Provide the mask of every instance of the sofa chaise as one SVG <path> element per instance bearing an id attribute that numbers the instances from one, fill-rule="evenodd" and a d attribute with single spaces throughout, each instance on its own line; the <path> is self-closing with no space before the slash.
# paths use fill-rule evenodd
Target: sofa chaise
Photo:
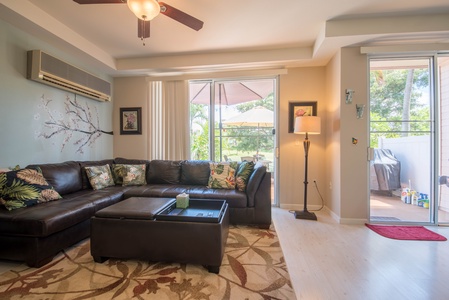
<path id="1" fill-rule="evenodd" d="M 9 211 L 4 207 L 0 207 L 0 259 L 23 261 L 29 266 L 38 267 L 49 263 L 58 252 L 90 236 L 90 222 L 95 213 L 101 209 L 131 197 L 174 197 L 181 193 L 188 193 L 192 199 L 225 199 L 229 205 L 230 223 L 256 225 L 262 228 L 268 228 L 271 223 L 271 175 L 262 164 L 256 164 L 247 181 L 246 190 L 211 188 L 207 186 L 211 172 L 210 163 L 206 161 L 182 160 L 178 161 L 166 160 L 143 160 L 117 158 L 97 161 L 72 161 L 50 164 L 31 165 L 26 168 L 39 167 L 45 180 L 63 197 L 59 200 L 51 201 Z M 145 185 L 115 185 L 100 189 L 93 189 L 85 172 L 86 167 L 109 165 L 113 166 L 118 164 L 145 165 Z"/>

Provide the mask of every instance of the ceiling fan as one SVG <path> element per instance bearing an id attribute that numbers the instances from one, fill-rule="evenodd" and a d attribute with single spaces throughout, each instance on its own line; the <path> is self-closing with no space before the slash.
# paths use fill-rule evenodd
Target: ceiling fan
<path id="1" fill-rule="evenodd" d="M 169 5 L 155 0 L 72 0 L 79 4 L 120 4 L 127 3 L 129 9 L 138 17 L 138 37 L 142 39 L 143 42 L 145 38 L 150 37 L 150 21 L 160 13 L 161 13 L 193 29 L 197 31 L 201 29 L 204 23 L 200 20 Z M 144 41 L 143 45 L 145 45 Z"/>

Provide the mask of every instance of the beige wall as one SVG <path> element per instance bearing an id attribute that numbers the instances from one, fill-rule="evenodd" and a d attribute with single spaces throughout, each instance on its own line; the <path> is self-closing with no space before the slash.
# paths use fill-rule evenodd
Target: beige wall
<path id="1" fill-rule="evenodd" d="M 322 126 L 325 127 L 326 121 L 324 114 L 326 110 L 325 97 L 325 67 L 316 67 L 314 68 L 293 68 L 288 70 L 288 74 L 280 76 L 280 109 L 279 122 L 280 126 L 278 130 L 280 142 L 280 202 L 282 206 L 297 209 L 302 209 L 304 187 L 303 183 L 304 175 L 304 151 L 302 142 L 305 136 L 288 133 L 288 101 L 318 101 L 318 115 L 322 117 Z M 142 77 L 126 77 L 114 79 L 114 131 L 118 133 L 114 137 L 114 156 L 121 156 L 133 158 L 147 158 L 147 128 L 143 126 L 143 135 L 120 135 L 119 112 L 119 107 L 142 107 L 143 114 L 142 118 L 143 124 L 148 123 L 147 112 L 148 107 L 145 101 L 147 97 L 146 79 Z M 316 180 L 321 193 L 329 186 L 325 182 L 325 163 L 324 156 L 326 136 L 324 130 L 321 135 L 309 136 L 312 144 L 309 155 L 309 176 L 308 201 L 311 208 L 321 206 L 321 200 L 312 181 Z"/>
<path id="2" fill-rule="evenodd" d="M 304 135 L 297 135 L 292 133 L 288 133 L 288 107 L 290 101 L 317 101 L 318 114 L 321 118 L 322 128 L 326 127 L 326 120 L 325 113 L 326 109 L 325 98 L 326 81 L 324 67 L 313 67 L 309 68 L 293 68 L 288 70 L 288 74 L 280 76 L 280 95 L 279 130 L 280 148 L 279 171 L 280 175 L 279 180 L 279 202 L 281 207 L 291 209 L 303 209 L 304 185 L 304 150 L 303 145 Z M 324 129 L 320 135 L 310 135 L 311 147 L 309 152 L 308 193 L 308 208 L 313 209 L 321 206 L 321 200 L 315 188 L 313 181 L 316 180 L 319 190 L 323 195 L 327 186 L 325 182 L 326 167 L 325 162 L 325 149 L 326 133 Z"/>
<path id="3" fill-rule="evenodd" d="M 146 101 L 148 93 L 147 84 L 145 77 L 126 77 L 122 78 L 114 78 L 114 102 L 113 125 L 115 134 L 114 135 L 114 157 L 121 157 L 141 159 L 147 159 L 147 147 L 148 144 L 147 139 L 148 130 L 147 126 L 148 118 L 148 106 Z M 120 108 L 125 108 L 128 107 L 142 107 L 142 135 L 120 135 Z"/>
<path id="4" fill-rule="evenodd" d="M 325 176 L 326 190 L 325 196 L 327 200 L 326 205 L 337 219 L 340 215 L 341 205 L 340 201 L 341 187 L 341 158 L 340 140 L 341 138 L 340 127 L 341 111 L 340 113 L 341 103 L 341 88 L 340 84 L 341 78 L 341 52 L 339 51 L 328 64 L 326 68 L 326 105 L 325 109 L 326 123 L 325 131 L 327 136 L 326 143 L 325 158 L 326 156 L 326 172 Z"/>
<path id="5" fill-rule="evenodd" d="M 368 193 L 367 177 L 368 164 L 366 158 L 367 146 L 367 110 L 363 119 L 356 119 L 355 104 L 367 104 L 367 64 L 365 55 L 361 55 L 358 48 L 344 48 L 324 67 L 290 68 L 288 74 L 280 75 L 279 122 L 278 130 L 280 144 L 279 155 L 279 200 L 281 207 L 289 209 L 303 209 L 304 153 L 303 144 L 304 136 L 288 133 L 288 107 L 290 101 L 317 101 L 318 114 L 322 119 L 322 134 L 310 136 L 311 146 L 309 154 L 308 191 L 308 209 L 320 208 L 321 200 L 313 181 L 316 180 L 320 192 L 323 196 L 327 207 L 335 219 L 343 223 L 358 223 L 366 221 L 368 209 Z M 142 107 L 143 124 L 147 123 L 147 83 L 145 77 L 134 78 L 115 78 L 114 83 L 114 131 L 119 133 L 119 107 Z M 114 157 L 121 156 L 132 158 L 147 158 L 147 128 L 144 124 L 143 135 L 114 135 Z M 352 105 L 346 105 L 344 91 L 348 88 L 355 90 L 354 101 Z M 357 145 L 352 145 L 352 137 L 359 139 Z"/>
<path id="6" fill-rule="evenodd" d="M 341 148 L 341 182 L 340 186 L 341 190 L 341 205 L 340 218 L 342 223 L 355 222 L 359 223 L 367 220 L 368 214 L 368 170 L 369 164 L 367 160 L 368 136 L 368 95 L 368 65 L 366 55 L 362 55 L 358 47 L 341 49 L 341 115 L 340 130 L 341 138 L 340 142 Z M 345 104 L 345 89 L 351 89 L 355 91 L 352 104 Z M 365 104 L 365 112 L 363 119 L 357 119 L 356 114 L 356 104 Z M 358 142 L 355 146 L 352 142 L 352 138 L 356 138 Z"/>
<path id="7" fill-rule="evenodd" d="M 359 48 L 342 48 L 333 58 L 325 68 L 302 68 L 290 69 L 287 75 L 281 76 L 280 87 L 280 174 L 280 201 L 281 207 L 290 208 L 301 208 L 303 201 L 303 194 L 304 162 L 302 141 L 303 137 L 287 133 L 287 122 L 282 121 L 288 117 L 288 101 L 293 100 L 318 100 L 318 115 L 322 117 L 322 135 L 310 137 L 312 145 L 309 155 L 309 177 L 308 200 L 309 208 L 316 208 L 322 203 L 313 185 L 313 179 L 317 180 L 318 186 L 325 200 L 325 205 L 336 220 L 342 223 L 362 223 L 367 220 L 368 212 L 368 184 L 367 179 L 368 165 L 367 158 L 368 136 L 368 112 L 366 106 L 363 119 L 357 119 L 355 104 L 364 104 L 368 107 L 367 72 L 367 63 L 366 56 L 360 54 Z M 352 104 L 345 104 L 345 89 L 351 89 L 356 91 Z M 352 137 L 359 141 L 355 146 L 352 142 Z"/>
<path id="8" fill-rule="evenodd" d="M 368 136 L 368 75 L 366 55 L 362 55 L 358 47 L 352 48 L 343 48 L 331 59 L 326 68 L 326 113 L 327 123 L 326 130 L 326 180 L 328 189 L 326 195 L 327 201 L 327 207 L 334 218 L 341 223 L 362 223 L 367 221 L 369 200 L 368 185 L 368 168 L 369 164 L 367 160 Z M 347 88 L 355 91 L 352 104 L 345 104 L 345 92 Z M 356 104 L 365 105 L 365 111 L 362 119 L 356 119 Z M 353 138 L 357 139 L 357 144 L 353 144 Z"/>

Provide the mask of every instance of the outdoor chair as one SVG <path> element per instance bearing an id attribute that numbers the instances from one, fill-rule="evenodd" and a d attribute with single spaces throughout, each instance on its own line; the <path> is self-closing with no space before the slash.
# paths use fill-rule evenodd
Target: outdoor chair
<path id="1" fill-rule="evenodd" d="M 249 162 L 254 161 L 254 158 L 251 156 L 242 156 L 241 159 L 242 163 L 243 161 L 247 161 Z"/>

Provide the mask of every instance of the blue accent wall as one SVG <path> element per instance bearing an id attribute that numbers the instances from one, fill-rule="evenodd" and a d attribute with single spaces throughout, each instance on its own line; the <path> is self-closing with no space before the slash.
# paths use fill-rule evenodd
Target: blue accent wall
<path id="1" fill-rule="evenodd" d="M 62 60 L 71 59 L 64 53 L 0 20 L 0 164 L 0 168 L 13 167 L 17 165 L 23 167 L 32 163 L 41 163 L 60 162 L 70 160 L 96 160 L 113 157 L 113 149 L 112 120 L 113 106 L 112 102 L 101 102 L 26 79 L 27 61 L 27 51 L 37 49 L 42 50 Z M 85 70 L 100 77 L 94 70 Z M 111 82 L 112 78 L 102 78 Z M 77 66 L 72 60 L 71 64 Z"/>

